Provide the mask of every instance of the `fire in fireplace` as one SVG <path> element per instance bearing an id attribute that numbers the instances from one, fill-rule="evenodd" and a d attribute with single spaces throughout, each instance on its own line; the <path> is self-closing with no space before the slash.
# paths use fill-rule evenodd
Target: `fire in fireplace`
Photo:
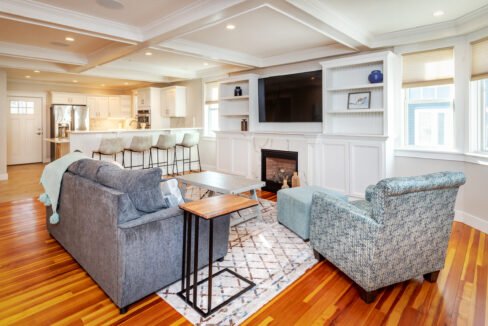
<path id="1" fill-rule="evenodd" d="M 261 149 L 261 156 L 262 161 L 261 170 L 261 180 L 266 182 L 266 186 L 262 189 L 267 191 L 276 192 L 282 187 L 283 181 L 286 177 L 288 183 L 291 187 L 291 179 L 294 171 L 298 172 L 298 152 L 286 151 L 271 150 Z"/>

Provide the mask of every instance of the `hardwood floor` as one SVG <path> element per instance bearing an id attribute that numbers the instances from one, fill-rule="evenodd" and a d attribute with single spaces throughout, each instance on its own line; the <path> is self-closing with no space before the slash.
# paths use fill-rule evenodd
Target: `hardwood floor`
<path id="1" fill-rule="evenodd" d="M 348 278 L 328 262 L 319 263 L 245 322 L 245 325 L 316 325 L 329 324 L 352 325 L 458 325 L 488 325 L 488 239 L 487 235 L 456 221 L 451 237 L 445 267 L 440 273 L 437 283 L 422 282 L 420 278 L 383 289 L 374 303 L 368 305 L 360 300 L 356 289 Z M 119 324 L 126 325 L 188 325 L 188 321 L 157 296 L 152 295 L 131 306 L 127 315 L 119 315 L 118 310 L 101 290 L 70 256 L 46 232 L 44 207 L 27 191 L 28 198 L 0 203 L 0 325 L 18 324 L 23 325 L 81 325 Z M 24 170 L 23 178 L 38 179 L 41 168 L 30 167 Z M 18 191 L 12 186 L 12 194 L 4 189 L 4 184 L 0 183 L 2 200 Z M 264 192 L 259 195 L 265 199 L 276 200 L 276 195 Z"/>
<path id="2" fill-rule="evenodd" d="M 43 192 L 43 189 L 39 182 L 44 166 L 44 164 L 31 164 L 8 166 L 7 172 L 8 172 L 9 179 L 5 181 L 0 181 L 0 203 L 10 201 L 39 196 L 39 194 Z"/>

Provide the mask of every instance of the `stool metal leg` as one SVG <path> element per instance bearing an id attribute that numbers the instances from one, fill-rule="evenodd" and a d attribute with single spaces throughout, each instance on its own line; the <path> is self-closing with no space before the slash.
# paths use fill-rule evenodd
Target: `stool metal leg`
<path id="1" fill-rule="evenodd" d="M 188 161 L 189 167 L 189 172 L 193 171 L 192 170 L 191 154 L 191 147 L 188 148 L 189 152 L 189 157 Z"/>
<path id="2" fill-rule="evenodd" d="M 202 172 L 201 166 L 200 155 L 199 150 L 199 146 L 197 143 L 196 147 L 197 147 L 198 160 L 199 168 L 199 172 Z"/>

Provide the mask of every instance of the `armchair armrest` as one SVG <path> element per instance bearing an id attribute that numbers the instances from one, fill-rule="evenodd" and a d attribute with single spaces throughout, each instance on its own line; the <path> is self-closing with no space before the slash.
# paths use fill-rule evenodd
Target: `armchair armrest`
<path id="1" fill-rule="evenodd" d="M 375 187 L 375 185 L 370 185 L 366 188 L 365 193 L 365 200 L 369 202 L 371 202 L 372 197 Z"/>

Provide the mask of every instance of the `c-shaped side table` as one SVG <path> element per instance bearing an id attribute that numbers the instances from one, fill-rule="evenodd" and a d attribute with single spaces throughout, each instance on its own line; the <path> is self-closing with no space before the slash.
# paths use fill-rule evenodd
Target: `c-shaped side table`
<path id="1" fill-rule="evenodd" d="M 235 195 L 222 195 L 182 204 L 179 206 L 184 212 L 183 243 L 183 249 L 181 283 L 181 291 L 177 293 L 179 297 L 192 306 L 198 313 L 204 317 L 208 316 L 255 286 L 255 284 L 230 269 L 226 268 L 214 274 L 212 273 L 213 253 L 213 225 L 214 219 L 244 209 L 258 205 L 258 201 Z M 244 282 L 249 285 L 212 309 L 212 278 L 225 272 L 230 273 Z M 199 231 L 199 223 L 200 219 L 209 220 L 209 253 L 208 278 L 198 281 L 198 253 Z M 208 281 L 208 293 L 207 312 L 203 311 L 197 304 L 197 293 L 198 285 Z M 192 221 L 194 215 L 194 247 L 193 284 L 191 284 L 191 263 Z M 190 297 L 190 289 L 193 289 L 192 297 L 192 301 Z"/>

